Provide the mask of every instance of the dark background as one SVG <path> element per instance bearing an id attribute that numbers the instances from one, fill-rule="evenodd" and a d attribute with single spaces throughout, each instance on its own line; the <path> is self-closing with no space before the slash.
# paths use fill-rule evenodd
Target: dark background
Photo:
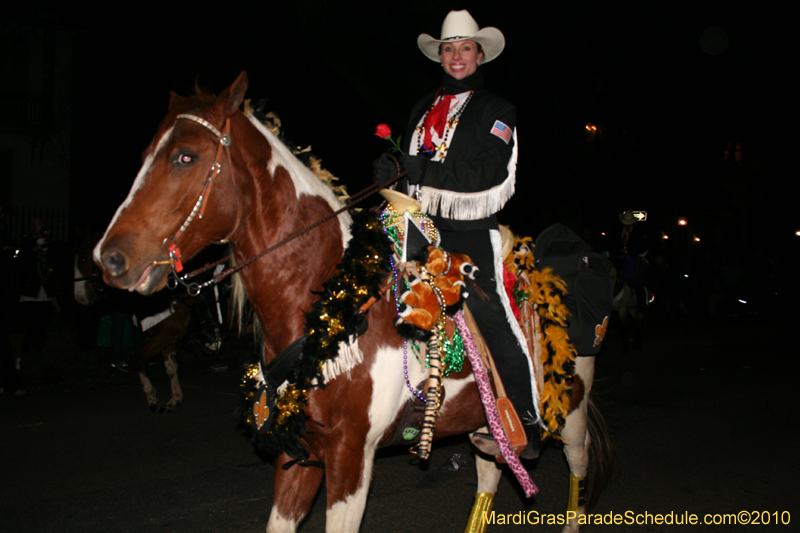
<path id="1" fill-rule="evenodd" d="M 442 20 L 449 9 L 467 7 L 481 26 L 498 26 L 508 39 L 505 53 L 484 68 L 488 88 L 517 104 L 520 142 L 518 193 L 503 215 L 521 231 L 535 233 L 556 219 L 579 228 L 611 224 L 624 209 L 646 209 L 656 224 L 670 225 L 677 216 L 691 216 L 696 225 L 706 218 L 727 218 L 734 231 L 749 233 L 747 226 L 768 220 L 788 224 L 784 198 L 791 176 L 784 164 L 790 142 L 780 129 L 788 123 L 789 36 L 781 31 L 781 14 L 761 7 L 739 8 L 724 2 L 702 2 L 682 8 L 667 2 L 627 9 L 599 4 L 565 6 L 537 3 L 514 7 L 483 2 L 391 2 L 339 3 L 319 1 L 233 3 L 203 9 L 195 5 L 123 8 L 114 15 L 101 11 L 77 14 L 65 9 L 63 14 L 76 26 L 74 186 L 101 193 L 90 205 L 108 219 L 139 169 L 139 156 L 166 112 L 170 89 L 185 96 L 197 85 L 218 93 L 244 69 L 250 77 L 249 98 L 270 100 L 268 106 L 282 117 L 287 134 L 300 145 L 310 145 L 327 167 L 355 191 L 370 182 L 371 162 L 387 145 L 372 135 L 375 125 L 385 121 L 396 131 L 404 130 L 411 105 L 439 81 L 441 69 L 418 51 L 415 37 L 424 31 L 438 37 Z M 725 147 L 741 142 L 742 164 L 725 164 Z M 602 139 L 586 142 L 585 123 L 598 124 Z M 712 26 L 724 30 L 727 41 L 705 35 Z M 78 201 L 93 195 L 73 194 Z M 797 228 L 781 226 L 789 235 Z"/>
<path id="2" fill-rule="evenodd" d="M 600 251 L 618 245 L 619 214 L 628 209 L 648 211 L 649 219 L 636 230 L 649 236 L 650 260 L 660 255 L 686 272 L 699 263 L 735 259 L 751 266 L 750 276 L 782 277 L 793 287 L 800 246 L 794 189 L 795 108 L 790 97 L 797 48 L 788 29 L 789 14 L 757 4 L 745 7 L 735 2 L 645 3 L 632 8 L 593 3 L 564 5 L 531 2 L 517 5 L 482 2 L 337 2 L 300 0 L 253 3 L 232 2 L 204 7 L 197 3 L 128 4 L 87 10 L 61 4 L 48 7 L 50 14 L 73 31 L 73 117 L 70 214 L 74 224 L 104 227 L 126 194 L 140 166 L 140 156 L 167 111 L 169 91 L 188 96 L 197 86 L 218 94 L 244 70 L 250 78 L 249 99 L 262 100 L 282 118 L 285 133 L 298 145 L 308 146 L 353 194 L 371 182 L 371 163 L 389 145 L 372 134 L 377 123 L 388 123 L 395 132 L 404 132 L 412 104 L 439 83 L 442 69 L 419 53 L 415 40 L 422 31 L 437 37 L 448 10 L 468 8 L 481 27 L 496 26 L 504 32 L 508 45 L 501 56 L 484 67 L 487 88 L 517 104 L 520 149 L 516 193 L 499 218 L 519 233 L 534 236 L 554 222 L 567 223 Z M 40 17 L 43 8 L 35 4 L 15 6 L 11 17 Z M 586 135 L 587 123 L 599 128 L 593 140 Z M 678 227 L 677 218 L 686 217 L 689 226 Z"/>

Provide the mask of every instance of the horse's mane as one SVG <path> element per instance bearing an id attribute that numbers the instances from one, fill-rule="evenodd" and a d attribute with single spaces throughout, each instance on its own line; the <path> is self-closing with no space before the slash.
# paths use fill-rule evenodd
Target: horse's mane
<path id="1" fill-rule="evenodd" d="M 281 135 L 278 118 L 278 126 L 275 126 L 275 122 L 267 123 L 246 104 L 244 113 L 251 122 L 262 134 L 271 146 L 273 153 L 269 168 L 271 174 L 279 165 L 284 167 L 289 173 L 295 186 L 298 198 L 304 194 L 323 197 L 334 211 L 339 209 L 342 204 L 337 196 L 337 192 L 332 183 L 336 178 L 319 166 L 319 160 L 309 158 L 308 163 L 302 161 L 294 151 L 295 147 L 286 142 L 285 136 Z M 343 233 L 348 233 L 347 228 L 352 223 L 349 215 L 340 216 Z M 277 128 L 278 134 L 274 133 Z"/>
<path id="2" fill-rule="evenodd" d="M 303 148 L 289 138 L 282 128 L 282 122 L 277 114 L 266 109 L 267 100 L 259 100 L 254 106 L 249 99 L 244 102 L 245 114 L 254 116 L 259 121 L 282 142 L 291 152 L 297 158 L 315 174 L 319 180 L 332 189 L 337 198 L 342 205 L 348 205 L 350 198 L 346 186 L 334 184 L 340 179 L 321 165 L 322 161 L 313 153 L 310 145 Z"/>
<path id="3" fill-rule="evenodd" d="M 288 170 L 299 196 L 306 194 L 323 197 L 334 211 L 340 209 L 348 197 L 345 186 L 335 186 L 333 182 L 338 179 L 319 165 L 321 161 L 310 154 L 310 149 L 300 151 L 309 155 L 303 162 L 293 150 L 297 149 L 282 135 L 280 118 L 271 113 L 264 113 L 262 109 L 253 109 L 248 99 L 244 105 L 244 114 L 265 138 L 273 150 L 273 159 L 270 163 L 270 174 L 279 164 Z M 240 275 L 237 273 L 232 276 L 232 322 L 236 322 L 241 336 L 252 323 L 257 343 L 262 339 L 263 333 L 260 322 L 256 319 L 251 306 L 249 305 Z M 339 215 L 345 248 L 350 237 L 349 227 L 353 222 L 348 212 Z M 196 86 L 198 97 L 215 97 Z"/>

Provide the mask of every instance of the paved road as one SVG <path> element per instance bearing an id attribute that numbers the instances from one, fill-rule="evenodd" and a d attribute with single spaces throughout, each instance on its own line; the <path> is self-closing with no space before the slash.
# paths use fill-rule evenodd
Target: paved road
<path id="1" fill-rule="evenodd" d="M 0 532 L 264 532 L 272 496 L 273 466 L 255 455 L 249 442 L 236 431 L 234 411 L 238 400 L 237 344 L 233 341 L 226 352 L 230 372 L 211 372 L 209 361 L 182 354 L 181 370 L 185 393 L 184 405 L 167 417 L 149 413 L 135 377 L 113 377 L 104 370 L 105 354 L 71 349 L 35 356 L 26 363 L 33 368 L 28 395 L 0 400 Z M 799 358 L 789 318 L 782 323 L 754 317 L 696 324 L 650 326 L 643 349 L 624 354 L 613 336 L 598 363 L 597 388 L 618 456 L 612 481 L 596 506 L 595 513 L 705 514 L 767 511 L 772 522 L 786 510 L 791 516 L 790 526 L 734 526 L 598 525 L 584 530 L 600 532 L 679 531 L 800 531 L 800 508 L 796 496 L 798 432 L 795 393 Z M 401 450 L 381 455 L 377 462 L 362 532 L 462 532 L 476 485 L 469 445 L 461 439 L 435 445 L 431 461 L 422 467 Z M 541 495 L 526 502 L 510 476 L 504 476 L 495 506 L 496 513 L 561 513 L 567 505 L 567 469 L 560 450 L 552 445 L 530 468 Z M 324 531 L 324 495 L 300 531 Z M 496 525 L 488 531 L 558 532 L 558 526 Z M 71 334 L 67 316 L 55 325 L 53 344 L 67 345 Z M 166 378 L 162 371 L 155 380 L 163 395 L 167 392 Z M 88 364 L 92 370 L 73 375 Z"/>

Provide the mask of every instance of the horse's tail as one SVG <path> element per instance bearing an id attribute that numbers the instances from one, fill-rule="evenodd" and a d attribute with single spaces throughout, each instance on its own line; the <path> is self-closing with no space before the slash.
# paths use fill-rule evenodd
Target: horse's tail
<path id="1" fill-rule="evenodd" d="M 585 508 L 590 509 L 596 501 L 608 483 L 612 472 L 614 460 L 614 452 L 605 420 L 593 398 L 594 395 L 590 393 L 588 400 L 588 429 L 589 439 L 587 480 Z"/>

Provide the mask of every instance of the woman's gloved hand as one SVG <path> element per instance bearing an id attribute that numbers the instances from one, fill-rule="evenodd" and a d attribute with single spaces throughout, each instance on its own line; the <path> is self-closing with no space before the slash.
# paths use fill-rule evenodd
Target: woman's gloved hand
<path id="1" fill-rule="evenodd" d="M 403 169 L 407 171 L 407 179 L 410 184 L 420 184 L 423 180 L 429 159 L 424 156 L 414 155 L 416 156 L 402 155 L 400 161 Z"/>
<path id="2" fill-rule="evenodd" d="M 376 183 L 382 183 L 396 176 L 400 171 L 398 165 L 388 154 L 384 153 L 377 159 L 373 163 L 373 181 Z"/>

